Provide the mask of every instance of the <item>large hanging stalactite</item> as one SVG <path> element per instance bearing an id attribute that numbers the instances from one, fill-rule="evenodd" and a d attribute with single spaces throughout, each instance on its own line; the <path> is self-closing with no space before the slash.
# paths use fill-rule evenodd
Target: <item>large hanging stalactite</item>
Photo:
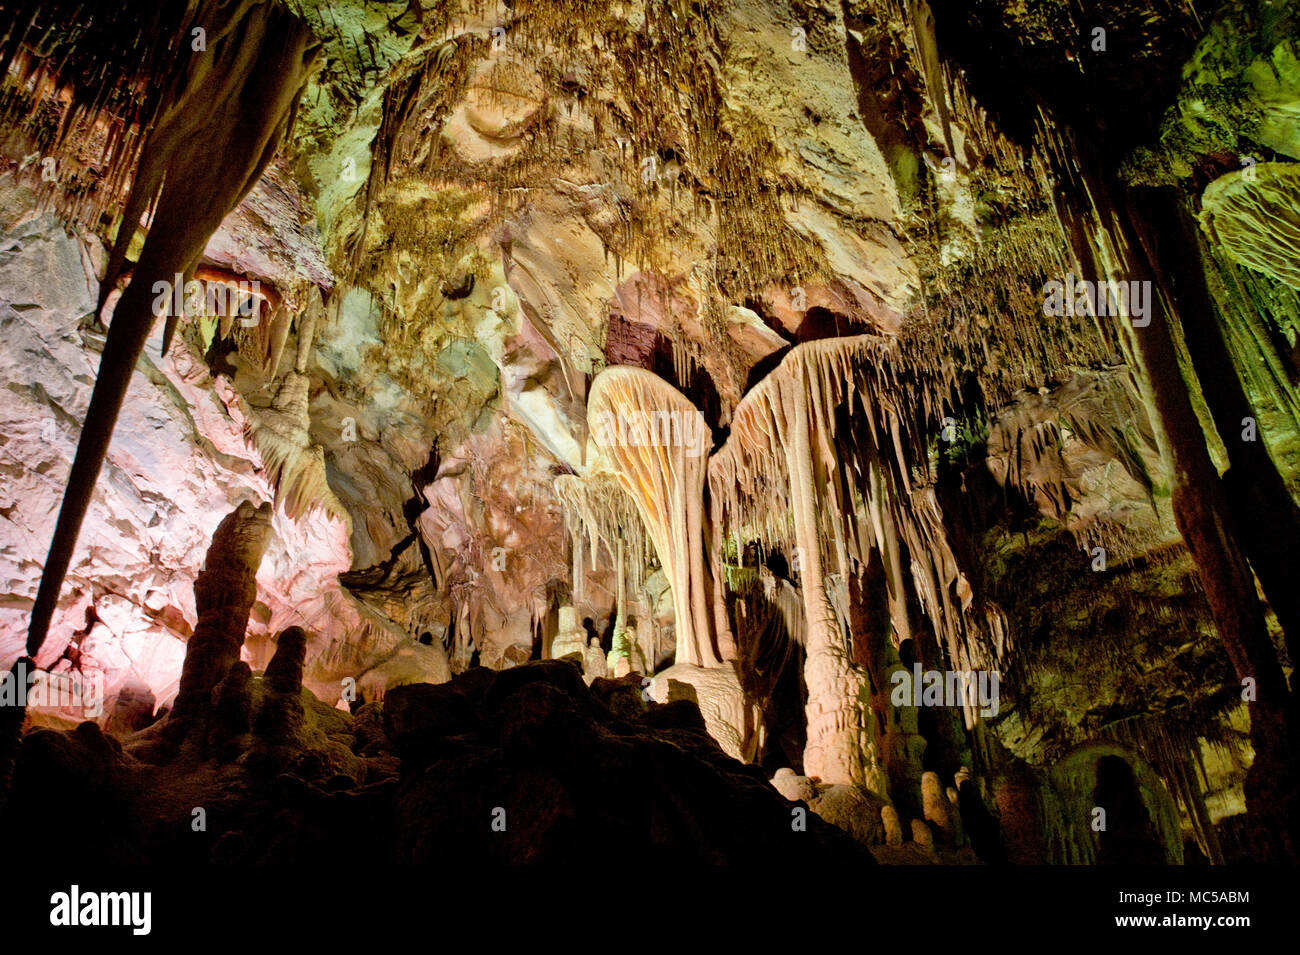
<path id="1" fill-rule="evenodd" d="M 153 203 L 149 231 L 130 280 L 116 307 L 27 633 L 29 652 L 35 657 L 44 641 L 130 378 L 154 323 L 154 283 L 173 283 L 175 275 L 191 276 L 210 236 L 261 175 L 291 124 L 299 95 L 313 67 L 317 44 L 304 23 L 277 3 L 248 0 L 233 3 L 203 2 L 191 22 L 206 24 L 206 51 L 186 60 L 144 141 L 139 164 L 99 296 L 103 305 L 123 265 L 137 222 Z M 169 331 L 180 316 L 168 316 Z"/>
<path id="2" fill-rule="evenodd" d="M 720 646 L 711 609 L 712 593 L 705 565 L 703 494 L 710 433 L 699 411 L 685 397 L 653 373 L 630 366 L 618 366 L 604 370 L 591 384 L 588 415 L 596 442 L 613 465 L 625 490 L 633 499 L 671 584 L 676 617 L 676 663 L 700 666 L 717 665 L 730 658 L 727 646 Z"/>

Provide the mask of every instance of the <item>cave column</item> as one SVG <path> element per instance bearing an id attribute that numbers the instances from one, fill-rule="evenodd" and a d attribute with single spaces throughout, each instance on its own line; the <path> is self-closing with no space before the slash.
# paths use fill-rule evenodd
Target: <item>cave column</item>
<path id="1" fill-rule="evenodd" d="M 1144 325 L 1131 324 L 1129 332 L 1142 366 L 1151 401 L 1161 423 L 1170 476 L 1171 503 L 1177 527 L 1195 563 L 1217 629 L 1249 705 L 1252 743 L 1257 755 L 1245 781 L 1246 800 L 1261 858 L 1295 859 L 1300 853 L 1300 824 L 1296 820 L 1298 764 L 1295 705 L 1269 634 L 1251 570 L 1234 534 L 1231 510 L 1223 483 L 1213 463 L 1179 363 L 1172 328 L 1178 317 L 1162 295 L 1151 295 L 1153 313 Z M 1103 223 L 1102 235 L 1114 235 L 1121 249 L 1109 257 L 1105 247 L 1095 250 L 1100 259 L 1114 258 L 1135 279 L 1159 288 L 1153 273 L 1154 241 L 1149 227 L 1132 200 L 1117 210 L 1103 185 L 1093 189 L 1096 210 Z"/>
<path id="2" fill-rule="evenodd" d="M 621 536 L 617 539 L 615 561 L 615 567 L 617 578 L 616 612 L 610 651 L 607 658 L 607 667 L 612 677 L 619 678 L 627 675 L 632 671 L 631 644 L 627 630 L 627 615 L 626 611 L 627 597 L 625 559 L 625 542 Z"/>
<path id="3" fill-rule="evenodd" d="M 865 681 L 860 671 L 854 667 L 825 590 L 816 508 L 807 389 L 801 374 L 788 386 L 792 402 L 781 402 L 792 411 L 788 421 L 790 438 L 786 450 L 807 628 L 806 659 L 805 663 L 807 739 L 804 756 L 804 772 L 827 783 L 861 785 L 881 793 L 884 785 L 874 771 L 871 745 L 860 697 Z"/>

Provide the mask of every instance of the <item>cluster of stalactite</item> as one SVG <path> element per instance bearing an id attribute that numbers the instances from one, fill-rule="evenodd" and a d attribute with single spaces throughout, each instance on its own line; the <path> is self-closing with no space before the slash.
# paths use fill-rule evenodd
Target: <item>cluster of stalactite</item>
<path id="1" fill-rule="evenodd" d="M 1123 721 L 1105 727 L 1099 735 L 1125 744 L 1145 760 L 1166 784 L 1198 847 L 1211 864 L 1225 863 L 1225 853 L 1205 798 L 1210 781 L 1202 751 L 1202 740 L 1209 745 L 1229 748 L 1237 759 L 1235 741 L 1211 733 L 1212 726 L 1192 730 L 1185 721 L 1147 717 Z"/>
<path id="2" fill-rule="evenodd" d="M 585 536 L 594 563 L 599 546 L 622 567 L 617 541 L 628 539 L 628 501 L 637 502 L 637 520 L 669 575 L 679 622 L 679 662 L 699 662 L 680 641 L 685 632 L 706 627 L 709 586 L 694 565 L 707 554 L 713 572 L 737 595 L 730 601 L 744 681 L 754 700 L 764 700 L 796 644 L 801 646 L 808 698 L 805 772 L 831 782 L 856 783 L 886 795 L 896 779 L 905 789 L 919 786 L 920 743 L 914 715 L 889 704 L 889 676 L 900 664 L 900 644 L 911 640 L 926 665 L 973 671 L 998 669 L 1006 660 L 1010 641 L 995 606 L 979 607 L 951 546 L 934 485 L 931 452 L 944 399 L 937 384 L 909 365 L 906 352 L 897 341 L 870 336 L 813 341 L 796 347 L 735 409 L 728 442 L 708 460 L 708 541 L 691 536 L 703 517 L 684 454 L 638 440 L 609 449 L 625 493 L 612 494 L 591 477 L 562 477 L 556 486 L 569 514 L 576 552 Z M 661 411 L 695 412 L 671 386 L 640 368 L 610 368 L 593 385 L 589 414 Z M 959 700 L 975 759 L 990 762 L 978 705 Z M 1080 432 L 1100 445 L 1124 443 L 1124 435 L 1092 434 L 1080 423 Z M 715 594 L 714 632 L 734 629 Z M 792 569 L 789 577 L 773 574 L 768 555 L 780 554 Z M 917 801 L 914 793 L 898 792 L 900 805 Z"/>
<path id="3" fill-rule="evenodd" d="M 593 468 L 583 475 L 565 475 L 557 478 L 554 485 L 556 496 L 565 512 L 572 558 L 572 600 L 575 607 L 586 597 L 585 584 L 588 572 L 596 573 L 601 566 L 612 568 L 615 576 L 615 613 L 610 652 L 606 660 L 609 672 L 619 676 L 634 669 L 644 672 L 653 669 L 654 663 L 632 637 L 634 626 L 638 636 L 653 634 L 653 624 L 647 614 L 633 622 L 629 618 L 630 607 L 649 608 L 643 590 L 645 578 L 659 560 L 635 501 L 613 473 Z"/>
<path id="4" fill-rule="evenodd" d="M 715 545 L 709 552 L 715 569 L 737 596 L 730 601 L 747 692 L 762 704 L 796 645 L 801 645 L 808 704 L 804 771 L 827 781 L 855 783 L 896 798 L 902 806 L 916 801 L 922 743 L 912 715 L 888 704 L 888 677 L 900 665 L 900 644 L 910 640 L 928 665 L 967 670 L 1003 669 L 1010 654 L 1010 638 L 996 605 L 979 606 L 952 550 L 930 472 L 933 416 L 943 404 L 937 389 L 907 366 L 906 352 L 896 341 L 861 335 L 798 345 L 736 408 L 728 442 L 709 460 L 709 518 Z M 1076 421 L 1067 413 L 1063 422 L 1089 444 L 1111 449 L 1137 477 L 1147 479 L 1128 430 L 1136 427 L 1141 440 L 1152 440 L 1140 420 L 1105 431 L 1081 410 Z M 617 539 L 626 501 L 587 502 L 577 490 L 582 481 L 565 477 L 570 512 L 592 541 Z M 977 707 L 962 700 L 970 756 L 979 768 L 997 765 Z M 651 390 L 672 391 L 643 370 L 610 369 L 611 379 L 633 374 L 643 386 L 632 408 L 668 407 L 647 397 Z M 689 512 L 683 504 L 654 511 L 655 524 L 680 523 Z M 659 488 L 652 500 L 673 498 L 658 469 L 659 483 L 639 478 L 631 486 Z M 773 573 L 766 554 L 780 554 L 792 568 L 789 578 Z M 879 620 L 864 623 L 863 604 L 874 601 Z M 1167 560 L 1185 559 L 1181 548 L 1171 548 Z M 880 582 L 872 592 L 862 582 L 871 576 Z M 1102 388 L 1102 403 L 1119 399 Z"/>
<path id="5" fill-rule="evenodd" d="M 95 224 L 103 213 L 112 211 L 129 191 L 149 128 L 177 101 L 177 80 L 197 56 L 190 36 L 193 28 L 214 26 L 215 3 L 193 4 L 172 3 L 87 5 L 70 0 L 36 3 L 6 1 L 0 7 L 4 31 L 0 46 L 0 75 L 5 81 L 0 97 L 0 113 L 6 126 L 25 134 L 42 161 L 34 166 L 32 179 L 46 200 L 56 203 L 67 218 Z M 55 175 L 42 175 L 48 167 Z"/>
<path id="6" fill-rule="evenodd" d="M 1294 241 L 1288 212 L 1270 223 L 1286 185 L 1271 180 L 1256 188 L 1253 169 L 1199 196 L 1195 179 L 1172 185 L 1156 176 L 1156 184 L 1123 165 L 1137 127 L 1173 108 L 1178 64 L 1206 28 L 1189 6 L 1166 2 L 1141 23 L 1120 7 L 1127 33 L 1112 19 L 1110 37 L 1120 35 L 1127 49 L 1146 56 L 1159 80 L 1135 92 L 1131 76 L 1112 55 L 1073 58 L 1091 76 L 1087 98 L 1075 87 L 1041 81 L 1057 72 L 1061 49 L 1073 41 L 1051 39 L 1030 56 L 1024 89 L 998 92 L 1002 118 L 1021 125 L 1054 189 L 1054 212 L 1077 273 L 1090 280 L 1138 281 L 1153 290 L 1150 312 L 1140 322 L 1127 310 L 1115 320 L 1125 352 L 1140 370 L 1144 397 L 1160 429 L 1175 521 L 1198 571 L 1212 618 L 1248 704 L 1254 761 L 1245 782 L 1248 823 L 1254 830 L 1254 854 L 1294 860 L 1300 845 L 1294 809 L 1300 765 L 1297 707 L 1268 628 L 1266 611 L 1273 611 L 1294 660 L 1300 613 L 1294 586 L 1296 557 L 1273 542 L 1300 533 L 1300 511 L 1264 440 L 1243 429 L 1259 413 L 1252 402 L 1267 402 L 1276 385 L 1250 393 L 1249 385 L 1269 384 L 1258 353 L 1236 369 L 1232 352 L 1251 348 L 1239 330 L 1224 330 L 1234 315 L 1278 294 L 1241 297 L 1223 278 L 1222 258 L 1234 258 L 1282 279 L 1286 266 L 1273 254 Z M 996 43 L 961 47 L 962 67 L 986 78 L 996 72 L 990 60 L 1021 52 L 1021 35 L 983 29 L 982 38 L 997 35 Z M 1217 10 L 1220 25 L 1249 34 L 1263 23 L 1281 25 L 1289 17 L 1268 5 L 1238 4 Z M 1260 153 L 1244 127 L 1231 144 L 1244 153 Z M 1221 474 L 1209 450 L 1217 439 L 1228 469 Z M 1241 327 L 1256 330 L 1270 319 L 1257 313 Z M 1276 344 L 1256 340 L 1258 352 L 1276 352 Z M 1205 211 L 1205 236 L 1197 226 L 1196 212 Z"/>
<path id="7" fill-rule="evenodd" d="M 565 180 L 565 167 L 593 161 L 609 182 L 603 189 L 583 194 L 602 208 L 592 220 L 620 279 L 627 264 L 644 273 L 664 271 L 663 222 L 665 211 L 688 211 L 715 241 L 708 266 L 698 275 L 707 292 L 700 308 L 712 331 L 723 331 L 722 301 L 743 301 L 776 282 L 787 288 L 828 274 L 820 249 L 788 225 L 781 209 L 794 198 L 777 170 L 780 148 L 761 120 L 726 109 L 720 75 L 727 50 L 716 21 L 723 14 L 710 6 L 662 0 L 646 3 L 643 22 L 635 29 L 600 3 L 521 2 L 506 9 L 481 1 L 429 11 L 422 35 L 429 38 L 394 69 L 394 81 L 387 89 L 358 234 L 345 240 L 357 281 L 373 291 L 386 312 L 387 282 L 408 257 L 447 283 L 473 236 L 526 207 L 537 183 Z M 538 111 L 518 133 L 519 149 L 487 162 L 471 163 L 441 145 L 438 131 L 482 63 L 491 73 L 477 81 L 486 99 L 517 100 L 527 89 L 521 71 L 537 71 L 542 91 Z M 446 230 L 433 257 L 414 255 L 428 229 L 428 207 L 404 208 L 384 197 L 406 177 L 441 182 L 444 196 L 433 213 Z M 456 335 L 454 328 L 432 328 L 424 316 L 386 314 L 381 323 L 386 341 L 437 351 Z M 718 334 L 731 388 L 743 383 L 743 372 L 728 336 Z M 381 244 L 367 243 L 371 210 L 383 212 L 386 237 Z M 692 343 L 673 339 L 681 361 L 699 358 Z M 570 355 L 572 342 L 559 342 L 562 359 L 583 365 L 583 355 Z M 617 100 L 594 94 L 613 85 L 621 91 Z M 495 16 L 502 17 L 499 34 L 482 27 Z"/>
<path id="8" fill-rule="evenodd" d="M 620 595 L 625 590 L 635 593 L 642 588 L 647 570 L 656 559 L 650 537 L 646 534 L 634 500 L 613 475 L 606 472 L 594 471 L 586 475 L 563 475 L 556 478 L 554 485 L 556 496 L 565 511 L 569 527 L 571 553 L 584 556 L 584 565 L 574 567 L 574 585 L 585 575 L 583 569 L 588 563 L 592 571 L 602 564 L 601 556 L 603 548 L 603 565 L 614 568 L 619 581 Z"/>
<path id="9" fill-rule="evenodd" d="M 1158 521 L 1132 522 L 1108 517 L 1073 520 L 1071 512 L 1077 503 L 1068 479 L 1067 440 L 1117 462 L 1156 511 L 1154 493 L 1159 474 L 1150 474 L 1146 456 L 1157 454 L 1156 437 L 1139 392 L 1139 386 L 1131 368 L 1122 366 L 1112 369 L 1096 369 L 1083 376 L 1071 378 L 1053 393 L 1049 414 L 1033 393 L 998 409 L 987 444 L 989 456 L 997 460 L 990 468 L 1006 497 L 1018 495 L 1028 507 L 1063 523 L 1087 553 L 1103 547 L 1108 558 L 1137 553 L 1149 557 L 1165 544 Z"/>
<path id="10" fill-rule="evenodd" d="M 311 294 L 299 321 L 297 352 L 293 368 L 282 377 L 268 408 L 251 410 L 247 426 L 248 436 L 259 452 L 268 477 L 276 491 L 276 501 L 291 519 L 318 509 L 350 525 L 349 515 L 328 485 L 323 450 L 310 440 L 309 379 L 307 374 L 316 324 L 325 315 L 319 294 Z M 286 318 L 283 332 L 264 367 L 270 379 L 274 381 L 290 323 Z"/>
<path id="11" fill-rule="evenodd" d="M 1042 385 L 1070 367 L 1095 367 L 1123 360 L 1115 331 L 1091 314 L 1045 316 L 1043 288 L 1047 282 L 1062 279 L 1070 270 L 1067 248 L 1049 216 L 1037 215 L 987 234 L 981 247 L 968 259 L 949 267 L 927 266 L 924 254 L 918 257 L 923 267 L 921 303 L 910 315 L 901 337 L 910 362 L 937 381 L 947 382 L 953 390 L 971 380 L 978 382 L 981 403 L 989 408 L 1000 407 L 1022 389 Z"/>
<path id="12" fill-rule="evenodd" d="M 737 407 L 728 442 L 708 461 L 709 513 L 705 529 L 700 490 L 691 486 L 697 469 L 682 450 L 634 440 L 607 450 L 670 579 L 678 614 L 678 663 L 718 663 L 725 653 L 710 659 L 698 632 L 726 634 L 732 629 L 724 601 L 704 573 L 704 562 L 742 594 L 760 580 L 768 602 L 783 619 L 737 621 L 747 634 L 737 648 L 748 685 L 757 698 L 765 694 L 758 668 L 772 678 L 789 657 L 790 645 L 757 632 L 775 626 L 804 647 L 804 678 L 809 690 L 804 771 L 828 782 L 855 783 L 885 794 L 892 769 L 919 780 L 919 766 L 894 767 L 889 764 L 919 758 L 915 726 L 888 705 L 888 673 L 899 664 L 898 647 L 904 640 L 934 641 L 928 661 L 968 670 L 996 668 L 1001 647 L 983 638 L 970 613 L 972 596 L 948 543 L 933 486 L 914 479 L 927 468 L 927 443 L 908 411 L 922 404 L 901 369 L 897 343 L 869 336 L 811 342 L 797 347 Z M 665 382 L 640 368 L 611 368 L 594 383 L 588 413 L 696 412 Z M 590 479 L 560 478 L 574 529 L 584 528 L 591 541 L 618 539 L 625 501 L 598 495 Z M 766 566 L 726 566 L 724 550 L 736 557 L 779 552 L 793 563 L 800 586 L 774 576 Z M 887 618 L 881 638 L 872 646 L 857 615 L 872 600 Z M 962 699 L 968 729 L 980 723 L 976 706 Z M 876 574 L 882 582 L 869 596 L 862 593 L 863 578 Z"/>
<path id="13" fill-rule="evenodd" d="M 696 470 L 683 452 L 649 435 L 604 447 L 604 462 L 621 482 L 615 490 L 599 472 L 557 479 L 557 492 L 569 516 L 576 563 L 587 548 L 594 566 L 598 549 L 623 575 L 627 558 L 619 543 L 650 541 L 671 582 L 677 621 L 677 663 L 716 666 L 735 656 L 749 703 L 764 709 L 782 672 L 798 651 L 807 698 L 803 771 L 829 784 L 846 783 L 869 788 L 916 817 L 921 813 L 921 756 L 925 749 L 914 708 L 892 705 L 890 676 L 902 666 L 902 643 L 926 666 L 970 671 L 999 669 L 1010 644 L 995 607 L 978 608 L 952 549 L 929 472 L 929 436 L 920 429 L 915 409 L 926 404 L 896 342 L 871 336 L 814 341 L 796 347 L 737 407 L 727 443 L 708 460 L 708 505 L 692 484 Z M 608 368 L 593 385 L 588 414 L 666 412 L 694 413 L 693 407 L 665 382 L 640 368 Z M 976 701 L 957 700 L 968 739 L 950 744 L 979 770 L 995 765 Z M 735 649 L 712 655 L 700 633 L 721 634 Z M 774 572 L 769 557 L 784 556 L 791 573 Z M 619 618 L 627 597 L 620 585 Z"/>
<path id="14" fill-rule="evenodd" d="M 932 175 L 924 180 L 916 216 L 906 234 L 909 257 L 919 266 L 920 291 L 900 334 L 905 363 L 920 384 L 915 394 L 977 415 L 1005 405 L 1018 391 L 1056 380 L 1069 368 L 1111 366 L 1122 360 L 1122 338 L 1113 326 L 1086 312 L 1054 316 L 1043 314 L 1043 284 L 1063 277 L 1070 267 L 1070 247 L 1055 225 L 1053 213 L 1054 178 L 1044 156 L 1001 128 L 972 94 L 965 76 L 940 56 L 934 16 L 925 0 L 872 0 L 863 6 L 908 28 L 898 54 L 904 62 L 890 65 L 895 80 L 909 68 L 920 77 L 924 102 L 914 108 L 932 110 L 941 127 L 947 156 L 933 160 L 924 141 L 911 145 L 925 148 Z M 976 200 L 978 239 L 956 256 L 942 252 L 948 231 L 937 193 L 944 178 Z"/>

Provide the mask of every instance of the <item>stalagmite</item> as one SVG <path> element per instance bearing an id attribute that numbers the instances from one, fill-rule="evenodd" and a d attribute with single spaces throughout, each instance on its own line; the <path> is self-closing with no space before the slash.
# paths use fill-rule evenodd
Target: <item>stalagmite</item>
<path id="1" fill-rule="evenodd" d="M 206 721 L 214 690 L 238 661 L 252 607 L 257 595 L 256 574 L 271 537 L 271 506 L 266 502 L 257 507 L 245 501 L 223 520 L 215 532 L 202 570 L 194 585 L 199 621 L 187 646 L 180 686 L 168 726 L 168 735 L 173 741 L 187 735 L 192 727 L 202 727 Z"/>
<path id="2" fill-rule="evenodd" d="M 958 838 L 957 828 L 960 821 L 953 818 L 953 808 L 948 799 L 938 775 L 933 772 L 927 772 L 922 775 L 921 788 L 923 804 L 923 813 L 925 820 L 932 824 L 944 837 L 948 846 L 956 845 Z"/>
<path id="3" fill-rule="evenodd" d="M 225 762 L 239 752 L 242 744 L 251 727 L 252 711 L 252 670 L 246 662 L 240 660 L 235 662 L 213 692 L 213 706 L 208 723 L 206 752 Z"/>
<path id="4" fill-rule="evenodd" d="M 621 536 L 618 541 L 615 565 L 617 577 L 616 612 L 610 652 L 605 664 L 615 678 L 622 677 L 631 672 L 631 643 L 627 629 L 627 601 L 625 545 Z"/>
<path id="5" fill-rule="evenodd" d="M 264 690 L 260 707 L 253 725 L 253 731 L 258 738 L 268 743 L 281 743 L 290 740 L 303 725 L 304 709 L 301 696 L 307 640 L 307 633 L 301 627 L 289 627 L 276 638 L 276 651 L 263 677 Z"/>
<path id="6" fill-rule="evenodd" d="M 897 811 L 894 806 L 888 804 L 881 807 L 882 823 L 884 828 L 886 845 L 893 847 L 901 846 L 904 840 L 900 821 Z"/>
<path id="7" fill-rule="evenodd" d="M 550 650 L 550 659 L 562 660 L 567 659 L 577 663 L 582 668 L 585 664 L 587 645 L 587 634 L 578 621 L 575 608 L 571 606 L 559 607 L 559 625 Z"/>

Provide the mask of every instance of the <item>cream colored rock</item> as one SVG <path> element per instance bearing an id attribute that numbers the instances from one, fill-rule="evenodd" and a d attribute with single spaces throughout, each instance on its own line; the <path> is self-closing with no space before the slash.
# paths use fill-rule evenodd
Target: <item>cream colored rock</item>
<path id="1" fill-rule="evenodd" d="M 788 766 L 777 770 L 770 783 L 788 800 L 810 802 L 818 796 L 815 784 L 811 778 L 795 774 Z"/>
<path id="2" fill-rule="evenodd" d="M 682 699 L 691 700 L 698 705 L 709 733 L 727 754 L 737 759 L 743 759 L 744 744 L 750 731 L 751 722 L 742 686 L 733 664 L 703 667 L 685 663 L 677 663 L 653 676 L 649 690 L 651 699 L 659 703 Z"/>
<path id="3" fill-rule="evenodd" d="M 511 156 L 521 148 L 521 139 L 542 106 L 544 95 L 537 73 L 522 57 L 506 54 L 483 60 L 470 78 L 466 94 L 443 127 L 444 140 L 467 162 L 478 163 L 500 160 Z"/>

